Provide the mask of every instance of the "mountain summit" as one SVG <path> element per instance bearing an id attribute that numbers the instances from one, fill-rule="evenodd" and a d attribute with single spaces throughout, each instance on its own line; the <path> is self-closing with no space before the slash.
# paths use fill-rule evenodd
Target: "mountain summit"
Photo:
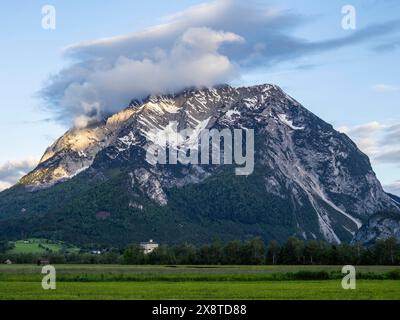
<path id="1" fill-rule="evenodd" d="M 124 244 L 150 238 L 169 243 L 190 242 L 205 242 L 217 237 L 227 240 L 259 236 L 267 240 L 274 239 L 283 240 L 292 235 L 307 239 L 321 239 L 336 243 L 351 240 L 359 228 L 375 213 L 384 210 L 399 210 L 400 204 L 384 192 L 371 167 L 369 160 L 346 135 L 341 133 L 306 109 L 276 86 L 266 85 L 237 88 L 224 86 L 208 89 L 191 89 L 172 95 L 151 96 L 141 101 L 133 101 L 129 107 L 99 123 L 80 129 L 71 129 L 46 150 L 38 166 L 14 187 L 0 194 L 0 234 L 12 239 L 24 236 L 51 237 L 77 243 Z M 248 175 L 235 175 L 235 165 L 213 164 L 150 164 L 146 159 L 146 151 L 151 145 L 159 144 L 170 132 L 172 122 L 179 130 L 190 129 L 191 135 L 183 137 L 197 146 L 202 130 L 211 129 L 219 130 L 254 130 L 254 171 Z M 223 147 L 220 154 L 226 157 Z"/>

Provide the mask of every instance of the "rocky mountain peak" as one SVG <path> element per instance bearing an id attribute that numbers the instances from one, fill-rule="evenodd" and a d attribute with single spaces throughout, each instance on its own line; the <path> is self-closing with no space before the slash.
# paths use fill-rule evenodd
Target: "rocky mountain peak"
<path id="1" fill-rule="evenodd" d="M 347 136 L 336 131 L 333 127 L 310 112 L 276 85 L 265 84 L 249 87 L 235 88 L 227 85 L 200 89 L 191 88 L 174 94 L 150 96 L 142 100 L 133 100 L 127 108 L 107 118 L 104 122 L 85 128 L 71 129 L 47 149 L 38 167 L 21 179 L 19 186 L 26 192 L 45 194 L 45 190 L 57 196 L 58 189 L 78 181 L 89 181 L 92 185 L 114 183 L 122 188 L 119 193 L 125 195 L 122 203 L 114 204 L 122 214 L 134 214 L 139 224 L 147 219 L 156 211 L 170 214 L 177 219 L 176 231 L 185 239 L 190 236 L 177 226 L 189 221 L 205 234 L 212 235 L 193 221 L 206 220 L 213 227 L 216 219 L 234 225 L 236 231 L 227 231 L 227 235 L 249 233 L 268 239 L 292 235 L 297 235 L 305 239 L 323 239 L 332 242 L 350 241 L 368 217 L 381 210 L 399 210 L 399 204 L 384 192 L 371 167 L 369 159 Z M 253 130 L 255 138 L 255 172 L 247 177 L 235 177 L 231 166 L 221 164 L 217 165 L 183 164 L 171 165 L 151 164 L 145 161 L 146 148 L 152 144 L 159 144 L 172 129 L 172 124 L 179 130 L 192 129 L 191 143 L 197 143 L 201 132 L 206 129 Z M 87 210 L 114 211 L 110 200 L 99 207 L 103 199 L 96 198 Z M 85 197 L 92 199 L 97 195 L 88 189 Z M 138 212 L 147 212 L 147 218 L 140 220 L 143 214 Z"/>

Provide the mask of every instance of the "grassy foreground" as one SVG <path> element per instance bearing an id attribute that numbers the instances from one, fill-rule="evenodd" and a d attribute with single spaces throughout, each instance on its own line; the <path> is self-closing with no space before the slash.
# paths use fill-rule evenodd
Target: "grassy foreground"
<path id="1" fill-rule="evenodd" d="M 105 265 L 56 265 L 57 273 L 57 289 L 46 291 L 41 288 L 41 267 L 29 265 L 0 265 L 0 299 L 328 299 L 400 299 L 400 280 L 371 280 L 375 277 L 384 279 L 386 273 L 400 268 L 391 266 L 373 266 L 357 267 L 357 272 L 368 275 L 367 279 L 357 280 L 357 290 L 344 290 L 341 286 L 340 272 L 341 268 L 337 266 L 127 266 Z M 290 278 L 296 279 L 293 275 L 307 276 L 317 274 L 321 271 L 329 272 L 336 279 L 318 280 L 284 280 Z M 301 273 L 305 271 L 310 273 Z"/>
<path id="2" fill-rule="evenodd" d="M 61 282 L 57 284 L 57 289 L 52 291 L 44 291 L 38 282 L 0 282 L 0 299 L 134 299 L 325 299 L 400 299 L 400 281 L 390 280 L 359 280 L 357 290 L 343 290 L 338 281 L 327 280 L 325 281 L 294 281 L 228 282 L 209 281 L 199 282 L 161 282 L 157 281 L 141 282 L 92 282 L 88 283 L 68 282 Z"/>

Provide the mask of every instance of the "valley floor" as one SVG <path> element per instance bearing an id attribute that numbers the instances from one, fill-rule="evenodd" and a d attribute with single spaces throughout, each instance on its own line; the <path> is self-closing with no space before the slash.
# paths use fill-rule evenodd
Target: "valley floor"
<path id="1" fill-rule="evenodd" d="M 57 275 L 57 290 L 43 290 L 41 286 L 41 267 L 30 265 L 0 265 L 0 299 L 156 299 L 324 299 L 328 300 L 337 299 L 341 300 L 354 299 L 393 299 L 400 300 L 400 280 L 381 280 L 363 279 L 357 280 L 357 290 L 344 290 L 341 286 L 341 278 L 325 280 L 285 280 L 289 275 L 299 271 L 306 271 L 311 272 L 308 277 L 318 271 L 340 272 L 341 268 L 337 266 L 127 266 L 105 265 L 56 265 Z M 356 268 L 360 273 L 378 276 L 400 268 L 392 266 L 366 266 Z"/>

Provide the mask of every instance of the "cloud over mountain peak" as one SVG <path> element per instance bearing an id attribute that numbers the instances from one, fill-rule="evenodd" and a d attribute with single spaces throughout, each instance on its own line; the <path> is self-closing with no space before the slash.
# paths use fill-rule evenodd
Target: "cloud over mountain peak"
<path id="1" fill-rule="evenodd" d="M 58 119 L 70 125 L 75 120 L 75 126 L 84 126 L 93 119 L 97 120 L 115 112 L 128 105 L 132 98 L 141 98 L 150 94 L 161 94 L 175 92 L 187 87 L 207 87 L 222 83 L 228 83 L 239 77 L 248 70 L 254 68 L 266 68 L 279 62 L 292 60 L 307 55 L 352 45 L 356 45 L 390 33 L 398 29 L 399 22 L 395 21 L 367 27 L 353 32 L 348 36 L 317 41 L 309 41 L 294 35 L 296 29 L 316 18 L 303 16 L 287 10 L 280 10 L 269 5 L 259 5 L 252 1 L 245 3 L 233 0 L 219 0 L 195 6 L 166 18 L 163 23 L 139 32 L 73 44 L 65 48 L 64 54 L 74 62 L 51 78 L 40 93 L 51 109 L 55 111 Z"/>

